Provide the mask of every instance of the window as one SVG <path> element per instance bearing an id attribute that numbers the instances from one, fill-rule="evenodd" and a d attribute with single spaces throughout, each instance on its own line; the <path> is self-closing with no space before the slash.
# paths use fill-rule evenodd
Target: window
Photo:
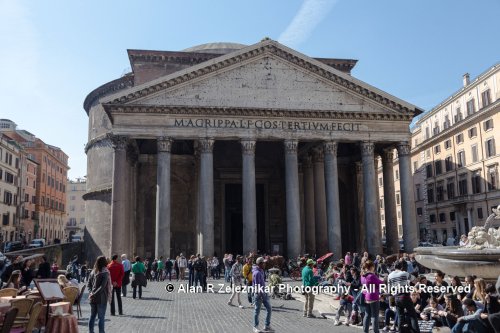
<path id="1" fill-rule="evenodd" d="M 482 104 L 483 108 L 487 106 L 491 103 L 490 94 L 490 90 L 488 89 L 481 93 Z"/>
<path id="2" fill-rule="evenodd" d="M 5 182 L 12 184 L 14 184 L 14 175 L 6 171 L 5 172 Z"/>
<path id="3" fill-rule="evenodd" d="M 380 208 L 383 209 L 384 207 L 384 203 L 383 199 L 381 199 L 379 200 L 380 206 Z"/>
<path id="4" fill-rule="evenodd" d="M 492 129 L 493 129 L 494 125 L 493 127 L 493 119 L 488 119 L 490 120 L 486 120 L 483 124 L 484 131 L 488 131 Z"/>
<path id="5" fill-rule="evenodd" d="M 426 165 L 426 174 L 427 178 L 429 178 L 433 176 L 432 167 L 432 163 L 431 165 L 430 163 Z"/>
<path id="6" fill-rule="evenodd" d="M 429 139 L 430 135 L 430 132 L 429 127 L 426 127 L 425 130 L 425 138 L 426 140 Z"/>
<path id="7" fill-rule="evenodd" d="M 428 189 L 427 190 L 427 195 L 428 203 L 433 203 L 434 201 L 434 190 L 433 185 L 429 185 Z"/>
<path id="8" fill-rule="evenodd" d="M 476 100 L 472 99 L 467 102 L 467 116 L 468 116 L 472 115 L 475 111 L 475 101 Z"/>
<path id="9" fill-rule="evenodd" d="M 496 165 L 494 166 L 489 166 L 487 172 L 488 191 L 496 190 L 498 187 L 498 176 L 497 167 Z"/>
<path id="10" fill-rule="evenodd" d="M 426 158 L 430 158 L 430 149 L 427 149 L 426 152 Z"/>
<path id="11" fill-rule="evenodd" d="M 442 223 L 446 223 L 446 214 L 444 213 L 440 213 L 439 216 L 439 221 Z"/>
<path id="12" fill-rule="evenodd" d="M 467 181 L 467 174 L 464 173 L 464 174 L 459 175 L 459 180 L 458 184 L 459 190 L 459 196 L 463 196 L 468 194 Z"/>
<path id="13" fill-rule="evenodd" d="M 440 145 L 438 145 L 434 147 L 434 152 L 435 154 L 439 154 L 441 151 Z"/>
<path id="14" fill-rule="evenodd" d="M 3 202 L 8 205 L 12 205 L 13 201 L 13 196 L 11 192 L 4 190 L 4 200 Z"/>
<path id="15" fill-rule="evenodd" d="M 430 223 L 436 223 L 436 216 L 435 214 L 431 214 L 429 215 L 430 221 Z"/>
<path id="16" fill-rule="evenodd" d="M 399 180 L 399 170 L 395 170 L 395 179 L 398 180 Z"/>
<path id="17" fill-rule="evenodd" d="M 439 158 L 439 160 L 436 160 L 434 164 L 435 164 L 435 172 L 436 176 L 441 174 L 442 172 L 442 162 Z"/>
<path id="18" fill-rule="evenodd" d="M 421 200 L 421 197 L 420 186 L 418 183 L 416 186 L 416 196 L 417 200 Z"/>
<path id="19" fill-rule="evenodd" d="M 483 212 L 482 207 L 480 207 L 477 209 L 477 213 L 478 219 L 483 219 Z"/>
<path id="20" fill-rule="evenodd" d="M 378 181 L 379 179 L 379 186 L 383 186 L 383 181 L 382 177 L 379 177 Z M 72 195 L 71 200 L 75 200 L 75 196 L 73 196 Z"/>
<path id="21" fill-rule="evenodd" d="M 29 194 L 25 194 L 24 201 L 24 202 L 28 202 L 29 200 Z"/>
<path id="22" fill-rule="evenodd" d="M 450 149 L 451 147 L 451 140 L 449 139 L 444 142 L 445 149 Z"/>
<path id="23" fill-rule="evenodd" d="M 450 221 L 455 221 L 455 212 L 453 211 L 449 213 L 450 217 Z"/>
<path id="24" fill-rule="evenodd" d="M 447 195 L 449 200 L 454 198 L 455 196 L 455 188 L 454 179 L 455 178 L 451 177 L 447 179 Z"/>
<path id="25" fill-rule="evenodd" d="M 468 130 L 468 134 L 469 138 L 472 138 L 477 136 L 477 128 L 475 127 L 473 127 Z"/>
<path id="26" fill-rule="evenodd" d="M 456 123 L 462 120 L 463 118 L 463 117 L 460 107 L 456 109 L 456 113 L 454 117 L 454 122 Z"/>
<path id="27" fill-rule="evenodd" d="M 436 200 L 439 202 L 444 200 L 444 183 L 445 182 L 441 181 L 437 183 L 436 188 Z"/>
<path id="28" fill-rule="evenodd" d="M 397 216 L 400 220 L 401 216 L 401 211 L 398 210 L 397 212 Z"/>
<path id="29" fill-rule="evenodd" d="M 445 130 L 450 127 L 451 124 L 449 119 L 449 115 L 446 115 L 445 118 L 445 120 L 443 124 L 443 129 Z"/>
<path id="30" fill-rule="evenodd" d="M 446 156 L 445 163 L 445 171 L 447 172 L 453 170 L 453 164 L 452 157 L 451 155 L 447 157 Z"/>
<path id="31" fill-rule="evenodd" d="M 459 168 L 462 167 L 464 167 L 466 164 L 465 158 L 465 154 L 463 150 L 457 153 L 457 163 Z"/>
<path id="32" fill-rule="evenodd" d="M 474 171 L 471 177 L 472 191 L 473 194 L 476 194 L 481 192 L 481 182 L 480 171 L 476 170 L 478 171 Z"/>
<path id="33" fill-rule="evenodd" d="M 472 161 L 474 163 L 478 162 L 478 153 L 477 144 L 476 144 L 472 146 L 471 145 Z"/>
<path id="34" fill-rule="evenodd" d="M 398 193 L 396 193 L 396 204 L 399 205 L 400 205 L 400 194 Z"/>
<path id="35" fill-rule="evenodd" d="M 440 130 L 438 122 L 435 122 L 433 130 L 433 135 L 436 135 L 440 133 Z"/>
<path id="36" fill-rule="evenodd" d="M 413 171 L 414 173 L 417 172 L 418 168 L 418 161 L 414 161 L 413 164 Z"/>
<path id="37" fill-rule="evenodd" d="M 417 207 L 417 214 L 418 216 L 422 216 L 422 207 Z"/>
<path id="38" fill-rule="evenodd" d="M 486 157 L 488 158 L 496 155 L 495 143 L 494 138 L 490 138 L 492 139 L 488 139 L 485 143 Z"/>
<path id="39" fill-rule="evenodd" d="M 461 133 L 457 135 L 456 136 L 456 143 L 459 144 L 463 143 L 463 134 Z"/>

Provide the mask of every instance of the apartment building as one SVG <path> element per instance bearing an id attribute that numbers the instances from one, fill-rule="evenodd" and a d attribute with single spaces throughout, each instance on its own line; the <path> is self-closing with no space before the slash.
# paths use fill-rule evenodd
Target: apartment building
<path id="1" fill-rule="evenodd" d="M 51 244 L 57 239 L 61 240 L 64 236 L 65 221 L 66 215 L 65 211 L 66 207 L 66 189 L 68 165 L 68 156 L 59 148 L 45 143 L 33 134 L 25 130 L 17 130 L 14 122 L 4 119 L 0 121 L 0 130 L 20 144 L 24 149 L 30 160 L 36 163 L 37 167 L 36 172 L 36 194 L 34 200 L 30 197 L 30 202 L 35 201 L 35 212 L 34 217 L 35 225 L 33 238 L 44 238 Z"/>
<path id="2" fill-rule="evenodd" d="M 19 224 L 18 216 L 19 190 L 19 176 L 21 148 L 9 137 L 0 133 L 0 213 L 1 217 L 0 234 L 0 244 L 2 245 L 6 242 L 13 241 L 18 239 L 18 231 L 17 227 Z"/>
<path id="3" fill-rule="evenodd" d="M 500 141 L 500 63 L 490 68 L 471 81 L 469 74 L 464 74 L 462 87 L 431 110 L 423 114 L 412 129 L 412 170 L 414 179 L 417 221 L 420 232 L 420 239 L 437 243 L 443 243 L 462 234 L 466 234 L 474 226 L 483 225 L 493 208 L 500 204 L 499 171 L 500 156 L 497 146 Z M 384 225 L 384 213 L 382 209 L 381 218 Z M 394 162 L 397 173 L 397 157 Z M 398 225 L 402 224 L 398 213 Z"/>
<path id="4" fill-rule="evenodd" d="M 76 234 L 83 235 L 85 227 L 85 202 L 82 195 L 86 192 L 86 178 L 78 178 L 75 180 L 69 180 L 67 184 L 67 215 L 66 222 L 65 235 L 67 239 L 71 239 L 71 236 Z"/>

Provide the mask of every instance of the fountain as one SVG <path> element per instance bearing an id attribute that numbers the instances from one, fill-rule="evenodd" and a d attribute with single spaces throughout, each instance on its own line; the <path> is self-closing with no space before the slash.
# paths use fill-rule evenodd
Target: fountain
<path id="1" fill-rule="evenodd" d="M 415 248 L 417 262 L 428 268 L 442 271 L 448 275 L 455 276 L 464 277 L 468 275 L 475 275 L 486 280 L 496 281 L 500 274 L 500 227 L 495 229 L 493 225 L 494 220 L 500 220 L 500 205 L 496 208 L 491 209 L 493 212 L 487 219 L 484 226 L 474 226 L 468 235 L 468 243 L 460 247 L 455 246 L 441 247 L 421 247 Z"/>

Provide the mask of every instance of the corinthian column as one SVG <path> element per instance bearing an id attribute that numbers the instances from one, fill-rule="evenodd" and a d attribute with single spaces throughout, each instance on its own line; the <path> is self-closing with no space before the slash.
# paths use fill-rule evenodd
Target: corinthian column
<path id="1" fill-rule="evenodd" d="M 305 232 L 306 248 L 306 252 L 313 254 L 315 251 L 315 229 L 314 190 L 314 181 L 312 160 L 312 156 L 307 156 L 304 161 L 303 165 L 304 179 L 304 195 L 305 217 Z"/>
<path id="2" fill-rule="evenodd" d="M 171 207 L 171 184 L 170 180 L 171 170 L 171 153 L 172 139 L 165 137 L 161 137 L 157 139 L 157 185 L 156 208 L 156 224 L 155 247 L 155 254 L 158 259 L 161 256 L 170 257 L 170 245 Z"/>
<path id="3" fill-rule="evenodd" d="M 371 142 L 362 142 L 361 146 L 363 169 L 363 181 L 365 224 L 365 228 L 368 251 L 371 255 L 374 255 L 382 253 L 382 246 L 381 239 L 380 224 L 377 207 L 379 199 L 376 194 L 375 170 L 374 159 L 374 144 Z"/>
<path id="4" fill-rule="evenodd" d="M 410 162 L 410 153 L 411 149 L 409 144 L 405 142 L 398 144 L 398 153 L 400 178 L 402 213 L 403 234 L 403 238 L 405 249 L 405 251 L 410 252 L 418 245 L 418 237 L 416 219 L 414 194 L 413 189 L 414 188 Z"/>
<path id="5" fill-rule="evenodd" d="M 386 227 L 386 238 L 387 250 L 389 254 L 399 253 L 399 246 L 398 235 L 397 220 L 395 196 L 394 178 L 393 161 L 393 148 L 389 148 L 384 150 L 382 157 L 383 174 L 384 196 L 385 223 Z"/>
<path id="6" fill-rule="evenodd" d="M 242 192 L 243 206 L 243 253 L 255 252 L 257 249 L 257 231 L 256 208 L 256 195 L 255 172 L 255 149 L 256 141 L 245 139 L 241 141 L 242 149 L 243 168 L 242 169 L 242 179 L 243 183 L 242 186 L 243 194 Z"/>
<path id="7" fill-rule="evenodd" d="M 126 214 L 128 206 L 128 194 L 129 192 L 127 178 L 127 146 L 129 141 L 128 137 L 111 135 L 110 138 L 114 149 L 113 164 L 112 204 L 111 213 L 111 245 L 109 255 L 116 253 L 126 253 L 128 246 L 126 241 L 128 238 L 128 227 Z"/>
<path id="8" fill-rule="evenodd" d="M 324 161 L 323 148 L 318 148 L 314 150 L 313 158 L 314 176 L 315 198 L 315 222 L 316 244 L 316 254 L 324 254 L 328 252 L 328 238 L 326 206 L 325 179 Z"/>
<path id="9" fill-rule="evenodd" d="M 342 258 L 341 222 L 340 217 L 339 195 L 338 182 L 337 150 L 337 143 L 332 141 L 324 142 L 324 161 L 326 189 L 327 228 L 328 230 L 328 250 L 334 253 L 334 258 L 338 259 Z"/>
<path id="10" fill-rule="evenodd" d="M 199 191 L 200 213 L 200 217 L 202 237 L 202 254 L 205 256 L 212 256 L 214 253 L 214 191 L 213 168 L 213 150 L 214 140 L 207 138 L 199 140 L 200 148 L 200 180 Z"/>
<path id="11" fill-rule="evenodd" d="M 294 258 L 300 254 L 301 247 L 300 226 L 300 210 L 298 170 L 298 159 L 297 154 L 298 140 L 285 140 L 285 163 L 286 185 L 286 201 L 287 223 L 287 254 L 289 258 Z"/>

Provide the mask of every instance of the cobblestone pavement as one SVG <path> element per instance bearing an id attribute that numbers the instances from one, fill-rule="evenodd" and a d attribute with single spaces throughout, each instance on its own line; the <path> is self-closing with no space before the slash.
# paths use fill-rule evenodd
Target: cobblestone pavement
<path id="1" fill-rule="evenodd" d="M 194 332 L 198 333 L 211 332 L 252 332 L 253 324 L 253 308 L 249 306 L 246 294 L 242 294 L 241 298 L 244 309 L 227 305 L 230 294 L 217 293 L 218 284 L 223 283 L 223 279 L 217 280 L 208 279 L 208 283 L 214 284 L 214 293 L 178 293 L 180 282 L 172 282 L 175 288 L 175 292 L 169 293 L 164 289 L 169 282 L 149 282 L 147 288 L 143 288 L 143 298 L 133 300 L 130 285 L 126 299 L 122 297 L 124 316 L 111 316 L 109 303 L 107 309 L 105 325 L 106 332 L 118 332 L 122 333 L 135 332 Z M 361 332 L 360 328 L 341 326 L 333 326 L 333 319 L 322 319 L 303 318 L 302 313 L 303 303 L 298 300 L 278 300 L 272 299 L 271 303 L 273 307 L 271 325 L 276 332 L 303 333 L 308 331 L 321 332 L 328 332 L 333 331 L 341 333 L 354 332 Z M 83 317 L 79 321 L 80 332 L 88 333 L 88 319 L 91 311 L 86 294 L 82 302 Z M 260 326 L 263 327 L 266 312 L 263 308 L 260 315 Z M 94 332 L 98 332 L 97 320 Z M 235 298 L 233 304 L 238 304 Z"/>

